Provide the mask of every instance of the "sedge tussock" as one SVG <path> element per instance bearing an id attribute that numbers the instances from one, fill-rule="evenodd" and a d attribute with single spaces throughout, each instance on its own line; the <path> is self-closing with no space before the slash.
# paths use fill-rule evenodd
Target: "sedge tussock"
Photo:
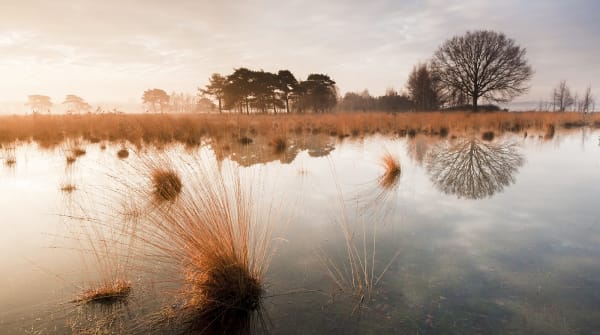
<path id="1" fill-rule="evenodd" d="M 384 169 L 384 173 L 380 176 L 379 180 L 379 184 L 382 188 L 386 189 L 390 189 L 397 185 L 399 179 L 401 175 L 401 168 L 399 160 L 390 153 L 386 152 L 381 159 L 381 164 Z"/>
<path id="2" fill-rule="evenodd" d="M 255 192 L 253 178 L 246 179 L 240 168 L 232 164 L 218 164 L 213 157 L 199 157 L 190 162 L 180 163 L 171 160 L 187 182 L 177 200 L 166 206 L 158 206 L 150 212 L 147 219 L 149 226 L 144 233 L 143 240 L 162 254 L 157 259 L 170 259 L 180 271 L 183 282 L 181 293 L 182 307 L 177 310 L 178 317 L 195 330 L 202 330 L 216 323 L 230 323 L 260 313 L 264 287 L 264 277 L 274 249 L 272 241 L 274 222 L 271 209 L 262 210 L 263 206 L 257 202 L 261 199 Z"/>
<path id="3" fill-rule="evenodd" d="M 121 148 L 117 153 L 117 157 L 121 159 L 124 159 L 128 157 L 129 155 L 129 151 L 125 148 Z"/>
<path id="4" fill-rule="evenodd" d="M 334 178 L 338 192 L 338 199 L 340 204 L 339 215 L 334 220 L 339 229 L 344 241 L 344 250 L 341 257 L 336 257 L 335 253 L 321 249 L 317 251 L 317 256 L 332 281 L 340 292 L 347 294 L 355 301 L 354 312 L 364 305 L 370 302 L 377 287 L 388 270 L 399 255 L 399 250 L 389 258 L 383 267 L 378 266 L 381 256 L 377 251 L 379 226 L 383 224 L 385 218 L 373 213 L 367 213 L 368 209 L 362 209 L 357 205 L 355 209 L 356 213 L 351 213 L 346 205 L 341 188 L 336 179 L 334 171 Z"/>
<path id="5" fill-rule="evenodd" d="M 175 170 L 171 169 L 163 169 L 159 168 L 154 170 L 151 174 L 153 189 L 153 193 L 156 199 L 163 201 L 171 201 L 175 199 L 180 193 L 183 185 L 181 179 L 179 175 Z"/>
<path id="6" fill-rule="evenodd" d="M 128 297 L 131 291 L 132 287 L 130 282 L 121 279 L 117 279 L 111 282 L 105 282 L 90 289 L 84 290 L 76 300 L 75 302 L 94 303 L 98 303 L 109 304 L 124 300 Z"/>

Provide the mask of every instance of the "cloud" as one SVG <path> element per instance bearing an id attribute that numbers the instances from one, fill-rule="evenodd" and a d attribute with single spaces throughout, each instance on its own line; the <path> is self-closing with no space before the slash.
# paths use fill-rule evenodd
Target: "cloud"
<path id="1" fill-rule="evenodd" d="M 592 0 L 523 2 L 514 0 L 500 2 L 427 0 L 391 1 L 274 1 L 179 1 L 175 4 L 157 0 L 103 1 L 79 0 L 25 1 L 0 4 L 0 71 L 11 80 L 0 83 L 0 100 L 17 100 L 30 93 L 67 94 L 76 89 L 90 100 L 136 99 L 145 88 L 152 87 L 193 92 L 214 72 L 228 73 L 235 67 L 245 66 L 273 71 L 286 67 L 302 78 L 313 72 L 328 73 L 337 81 L 342 91 L 369 89 L 373 94 L 382 94 L 387 86 L 402 88 L 413 65 L 428 58 L 445 39 L 468 30 L 491 29 L 502 31 L 528 49 L 528 56 L 536 72 L 530 93 L 520 100 L 537 100 L 545 97 L 557 81 L 567 79 L 578 91 L 588 84 L 595 86 L 600 75 L 596 60 L 600 56 L 598 46 L 593 43 L 600 32 L 599 22 L 594 16 L 600 9 L 600 4 Z M 113 87 L 117 89 L 97 89 L 97 87 Z"/>

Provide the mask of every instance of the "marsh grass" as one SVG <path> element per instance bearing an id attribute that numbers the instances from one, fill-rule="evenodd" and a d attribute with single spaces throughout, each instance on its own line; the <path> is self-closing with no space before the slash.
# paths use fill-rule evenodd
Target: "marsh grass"
<path id="1" fill-rule="evenodd" d="M 326 134 L 330 136 L 351 136 L 360 137 L 377 133 L 415 136 L 419 134 L 444 136 L 444 134 L 474 130 L 492 130 L 498 135 L 507 132 L 518 132 L 535 130 L 544 131 L 546 125 L 553 125 L 558 128 L 573 128 L 600 124 L 600 113 L 590 113 L 586 114 L 570 112 L 522 112 L 516 113 L 500 112 L 473 113 L 469 112 L 410 112 L 393 114 L 380 112 L 278 115 L 259 114 L 253 115 L 223 114 L 116 114 L 10 116 L 0 116 L 0 143 L 9 143 L 18 140 L 27 140 L 32 139 L 45 148 L 50 148 L 67 140 L 76 140 L 82 138 L 92 138 L 91 134 L 102 134 L 102 138 L 117 143 L 126 141 L 139 147 L 144 144 L 158 145 L 175 142 L 198 145 L 204 139 L 219 139 L 235 134 L 240 141 L 249 143 L 252 138 L 248 137 L 273 136 L 277 134 Z"/>
<path id="2" fill-rule="evenodd" d="M 153 188 L 153 193 L 155 198 L 160 201 L 174 201 L 181 192 L 183 186 L 181 178 L 178 173 L 174 169 L 170 168 L 156 168 L 152 171 L 151 176 Z"/>
<path id="3" fill-rule="evenodd" d="M 102 283 L 100 286 L 84 290 L 75 301 L 76 302 L 92 303 L 111 304 L 123 301 L 129 296 L 132 288 L 131 282 L 119 279 L 114 280 L 116 281 Z"/>
<path id="4" fill-rule="evenodd" d="M 218 165 L 213 157 L 198 157 L 190 161 L 178 162 L 171 158 L 172 165 L 185 181 L 185 185 L 177 199 L 166 206 L 157 206 L 149 215 L 142 239 L 159 253 L 157 259 L 172 263 L 179 269 L 183 283 L 179 298 L 181 302 L 174 311 L 178 324 L 185 324 L 190 330 L 201 331 L 245 320 L 249 320 L 261 315 L 265 273 L 268 268 L 274 248 L 272 236 L 275 222 L 271 208 L 263 208 L 264 204 L 259 204 L 260 194 L 255 193 L 253 178 L 244 178 L 240 169 L 231 164 Z M 157 165 L 153 162 L 146 165 Z"/>
<path id="5" fill-rule="evenodd" d="M 2 148 L 3 152 L 3 154 L 4 164 L 9 167 L 11 167 L 15 165 L 17 161 L 16 156 L 16 149 L 15 145 L 7 145 Z"/>
<path id="6" fill-rule="evenodd" d="M 386 152 L 381 158 L 381 162 L 380 163 L 384 169 L 384 173 L 378 178 L 379 184 L 382 188 L 387 190 L 392 189 L 397 185 L 401 175 L 401 168 L 399 160 L 390 153 Z"/>
<path id="7" fill-rule="evenodd" d="M 287 140 L 285 137 L 281 136 L 275 136 L 277 137 L 273 137 L 268 144 L 272 147 L 275 154 L 279 154 L 284 153 L 287 147 Z"/>
<path id="8" fill-rule="evenodd" d="M 339 184 L 336 179 L 340 205 L 339 216 L 334 220 L 339 229 L 345 243 L 345 254 L 342 258 L 336 257 L 323 249 L 317 250 L 317 256 L 334 284 L 340 292 L 350 295 L 354 301 L 353 314 L 371 301 L 375 290 L 392 264 L 399 255 L 399 251 L 390 257 L 383 267 L 378 266 L 380 257 L 377 252 L 378 232 L 379 226 L 384 224 L 384 219 L 376 213 L 370 213 L 356 204 L 354 212 L 350 212 L 344 198 Z M 387 164 L 391 163 L 384 155 L 384 160 Z"/>
<path id="9" fill-rule="evenodd" d="M 129 157 L 129 153 L 128 149 L 124 148 L 121 148 L 121 149 L 117 151 L 117 157 L 121 159 L 124 159 Z"/>

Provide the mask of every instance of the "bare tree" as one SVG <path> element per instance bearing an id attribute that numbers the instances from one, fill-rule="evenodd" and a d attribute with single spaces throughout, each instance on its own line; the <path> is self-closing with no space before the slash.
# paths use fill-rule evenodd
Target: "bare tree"
<path id="1" fill-rule="evenodd" d="M 562 112 L 566 111 L 567 109 L 574 105 L 575 99 L 572 95 L 570 89 L 567 85 L 565 80 L 562 80 L 557 87 L 553 90 L 552 97 L 552 103 L 553 111 L 557 111 Z"/>
<path id="2" fill-rule="evenodd" d="M 456 95 L 458 91 L 472 100 L 472 108 L 476 112 L 479 98 L 483 98 L 493 102 L 506 102 L 517 96 L 526 92 L 528 88 L 525 84 L 533 75 L 533 71 L 525 59 L 526 49 L 519 47 L 513 39 L 508 38 L 502 33 L 489 31 L 468 32 L 462 36 L 456 36 L 444 43 L 436 52 L 431 62 L 431 69 L 434 76 L 440 80 L 446 93 Z"/>
<path id="3" fill-rule="evenodd" d="M 577 100 L 578 107 L 578 111 L 581 112 L 585 113 L 592 112 L 594 108 L 595 104 L 595 101 L 593 96 L 591 92 L 591 88 L 592 87 L 588 86 L 582 98 Z"/>
<path id="4" fill-rule="evenodd" d="M 474 137 L 450 142 L 446 142 L 431 149 L 426 159 L 426 169 L 432 181 L 442 192 L 470 199 L 479 199 L 491 196 L 514 182 L 514 174 L 524 162 L 523 156 L 517 150 L 515 143 L 485 143 Z"/>

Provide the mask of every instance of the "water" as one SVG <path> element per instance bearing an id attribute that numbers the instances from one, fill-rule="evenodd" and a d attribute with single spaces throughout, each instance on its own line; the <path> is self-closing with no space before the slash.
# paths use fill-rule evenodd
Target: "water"
<path id="1" fill-rule="evenodd" d="M 399 334 L 594 334 L 600 327 L 600 211 L 597 206 L 600 181 L 600 133 L 582 129 L 557 134 L 549 141 L 536 136 L 504 135 L 487 142 L 474 135 L 448 139 L 420 136 L 413 138 L 391 138 L 376 136 L 340 140 L 319 134 L 298 140 L 282 154 L 275 154 L 258 140 L 248 146 L 238 145 L 215 153 L 210 145 L 189 149 L 175 145 L 163 149 L 171 157 L 188 161 L 215 156 L 242 166 L 244 173 L 261 176 L 253 180 L 267 191 L 256 201 L 277 203 L 277 215 L 282 218 L 275 235 L 277 249 L 267 274 L 263 316 L 266 324 L 257 323 L 256 331 L 277 334 Z M 175 303 L 173 298 L 179 286 L 171 269 L 156 269 L 143 256 L 148 249 L 138 241 L 126 271 L 134 289 L 125 304 L 101 307 L 70 302 L 97 277 L 97 267 L 87 251 L 90 247 L 74 218 L 85 208 L 85 215 L 108 220 L 123 209 L 122 200 L 111 191 L 126 184 L 144 187 L 143 158 L 156 153 L 151 149 L 140 150 L 125 160 L 116 159 L 116 144 L 101 151 L 98 144 L 87 144 L 87 153 L 68 168 L 62 150 L 41 150 L 34 144 L 20 144 L 16 150 L 17 164 L 0 168 L 0 269 L 0 334 L 91 333 L 101 330 L 118 333 L 146 333 L 154 327 L 151 319 L 164 307 Z M 350 268 L 344 228 L 353 236 L 349 243 L 373 280 L 367 290 L 352 288 L 351 276 L 331 276 L 337 268 L 342 273 Z M 382 188 L 380 159 L 387 151 L 400 159 L 402 174 L 396 182 Z M 60 190 L 65 183 L 75 183 L 77 190 L 69 194 Z"/>

